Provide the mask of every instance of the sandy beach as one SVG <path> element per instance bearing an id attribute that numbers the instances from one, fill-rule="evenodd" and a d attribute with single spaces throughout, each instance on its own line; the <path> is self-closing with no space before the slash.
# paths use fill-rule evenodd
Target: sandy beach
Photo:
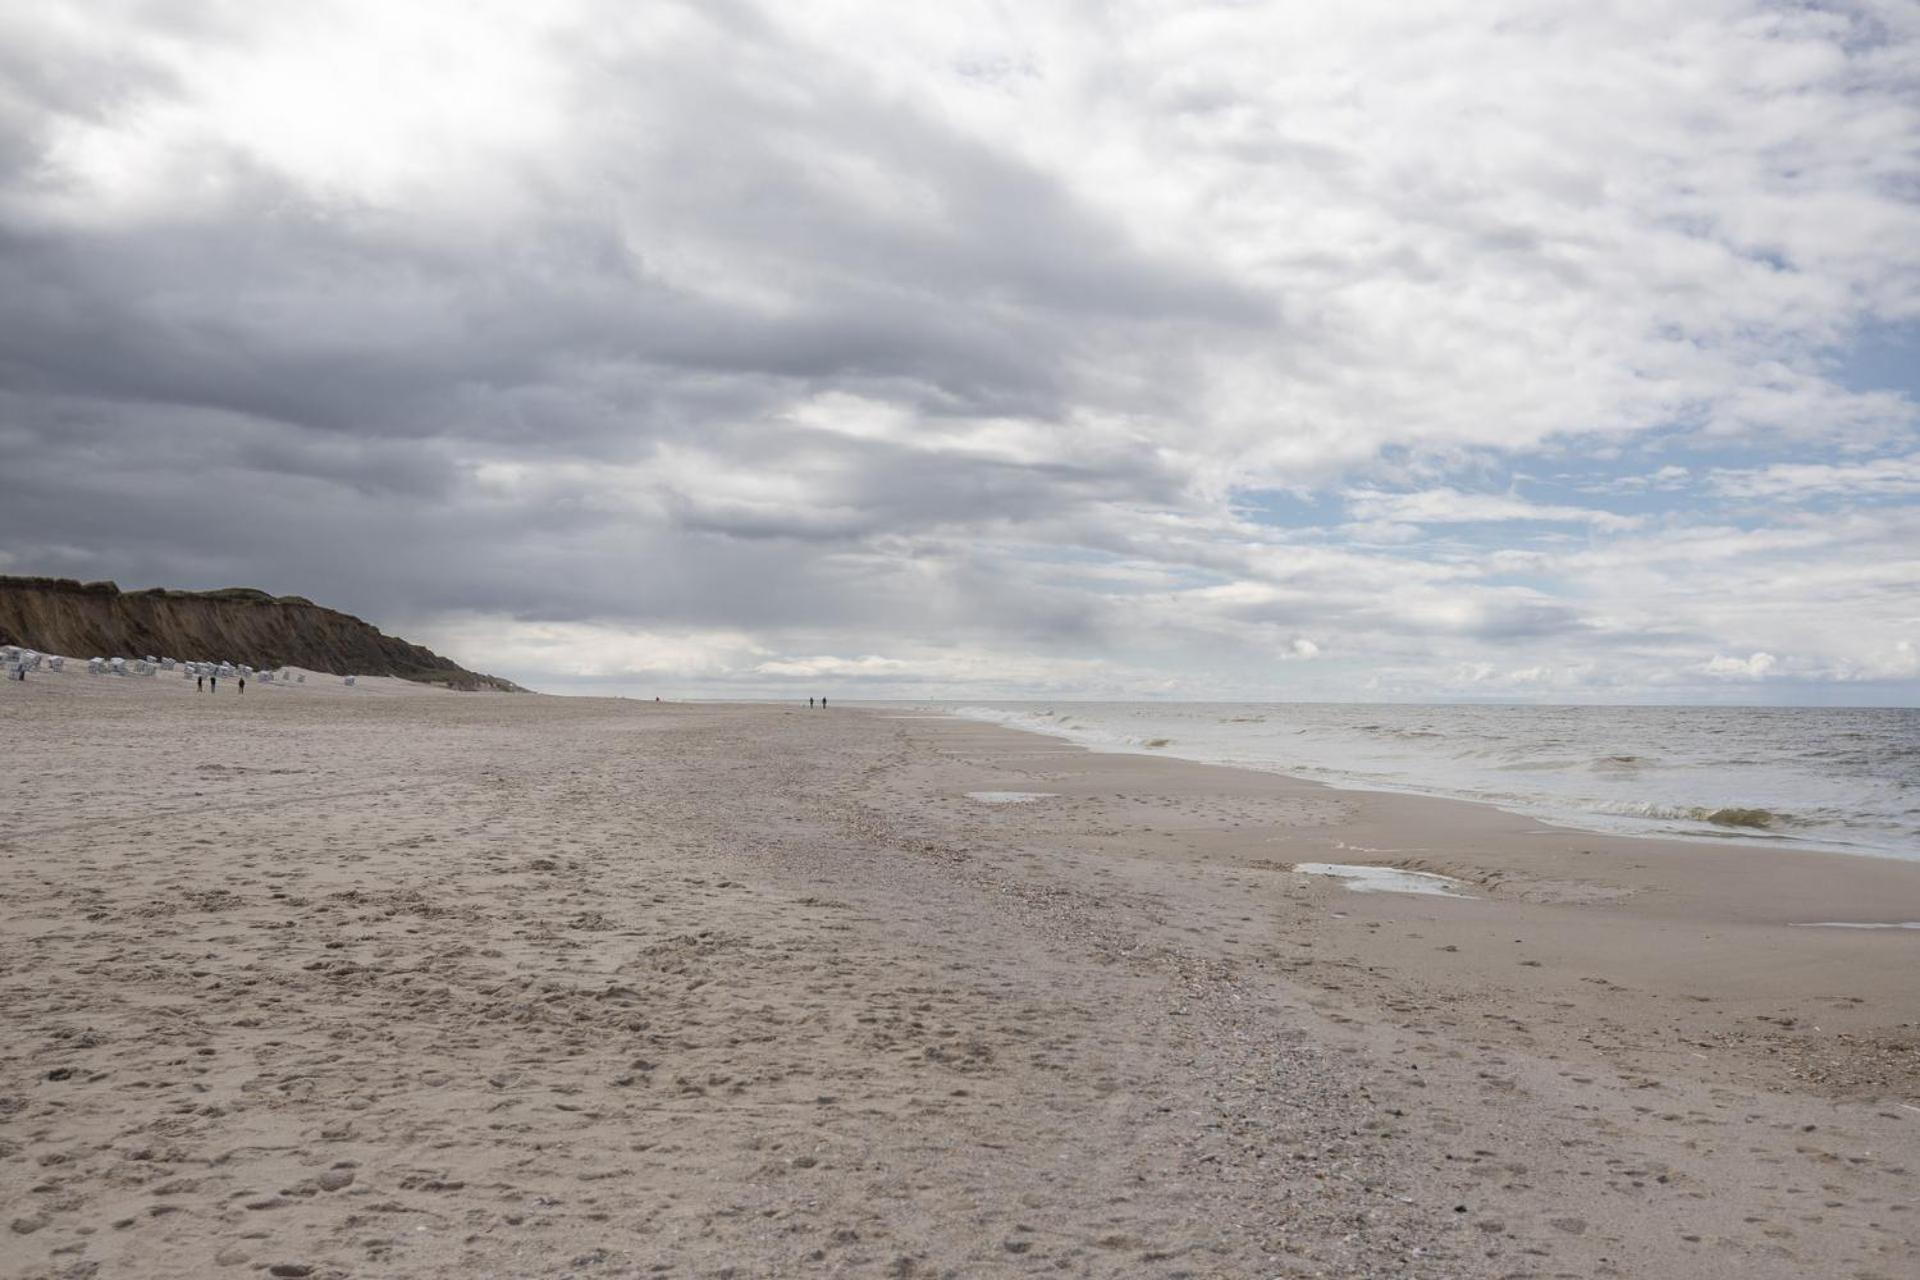
<path id="1" fill-rule="evenodd" d="M 1901 1280 L 1920 1268 L 1920 931 L 1806 926 L 1920 921 L 1920 863 L 1590 835 L 1463 803 L 1329 789 L 1286 777 L 1084 749 L 994 726 L 877 709 L 671 704 L 448 692 L 381 679 L 199 695 L 183 680 L 92 678 L 70 669 L 0 690 L 0 737 L 10 780 L 0 805 L 0 1274 L 7 1276 L 403 1276 L 1792 1277 Z M 1457 879 L 1459 897 L 1353 892 L 1299 863 L 1388 865 Z"/>

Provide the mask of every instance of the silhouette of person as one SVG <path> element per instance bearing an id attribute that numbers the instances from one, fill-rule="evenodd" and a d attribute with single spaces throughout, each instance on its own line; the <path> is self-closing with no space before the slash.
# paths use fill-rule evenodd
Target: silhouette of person
<path id="1" fill-rule="evenodd" d="M 244 694 L 246 683 L 244 676 L 238 678 L 238 692 Z"/>
<path id="2" fill-rule="evenodd" d="M 827 698 L 823 695 L 820 699 L 820 708 L 825 709 L 827 705 Z"/>
<path id="3" fill-rule="evenodd" d="M 205 678 L 204 674 L 196 675 L 196 692 L 205 691 Z"/>
<path id="4" fill-rule="evenodd" d="M 217 692 L 217 674 L 208 676 L 210 692 Z"/>
<path id="5" fill-rule="evenodd" d="M 810 709 L 814 708 L 816 701 L 814 697 L 810 696 L 809 699 L 809 705 Z"/>

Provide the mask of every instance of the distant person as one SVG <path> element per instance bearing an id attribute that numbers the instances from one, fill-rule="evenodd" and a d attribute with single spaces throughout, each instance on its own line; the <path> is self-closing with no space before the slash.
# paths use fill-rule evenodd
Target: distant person
<path id="1" fill-rule="evenodd" d="M 246 683 L 244 676 L 238 677 L 238 692 L 243 695 L 247 684 Z"/>
<path id="2" fill-rule="evenodd" d="M 815 697 L 809 696 L 809 708 L 812 709 L 815 707 L 816 701 Z"/>
<path id="3" fill-rule="evenodd" d="M 208 677 L 209 683 L 209 691 L 217 694 L 217 675 L 211 675 Z"/>
<path id="4" fill-rule="evenodd" d="M 820 699 L 820 708 L 825 709 L 827 705 L 827 698 L 823 695 Z"/>
<path id="5" fill-rule="evenodd" d="M 196 692 L 205 692 L 205 675 L 196 675 Z"/>

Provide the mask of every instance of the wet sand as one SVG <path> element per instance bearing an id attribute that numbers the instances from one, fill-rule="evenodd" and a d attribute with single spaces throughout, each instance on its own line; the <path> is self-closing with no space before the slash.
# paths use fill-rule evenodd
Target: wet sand
<path id="1" fill-rule="evenodd" d="M 378 680 L 196 696 L 190 683 L 67 673 L 0 690 L 0 740 L 14 781 L 0 805 L 0 1275 L 369 1276 L 1910 1276 L 1920 1248 L 1920 932 L 1796 928 L 1794 922 L 1920 920 L 1920 865 L 1582 835 L 1466 804 L 1327 789 L 1281 777 L 1081 749 L 996 727 L 862 710 L 677 705 L 448 693 Z M 1466 898 L 1357 893 L 1289 869 L 1298 861 L 1387 865 L 1459 878 Z"/>

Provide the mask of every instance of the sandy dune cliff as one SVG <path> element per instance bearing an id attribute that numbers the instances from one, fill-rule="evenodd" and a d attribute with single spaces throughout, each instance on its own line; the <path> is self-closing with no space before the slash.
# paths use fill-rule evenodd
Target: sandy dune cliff
<path id="1" fill-rule="evenodd" d="M 360 619 L 295 596 L 275 597 L 248 587 L 195 593 L 162 589 L 123 591 L 113 582 L 81 583 L 70 579 L 0 576 L 0 642 L 81 657 L 155 654 L 186 660 L 228 660 L 265 668 L 293 665 L 338 674 L 387 675 L 469 689 L 516 690 L 511 681 L 471 672 L 428 649 L 385 634 Z"/>

